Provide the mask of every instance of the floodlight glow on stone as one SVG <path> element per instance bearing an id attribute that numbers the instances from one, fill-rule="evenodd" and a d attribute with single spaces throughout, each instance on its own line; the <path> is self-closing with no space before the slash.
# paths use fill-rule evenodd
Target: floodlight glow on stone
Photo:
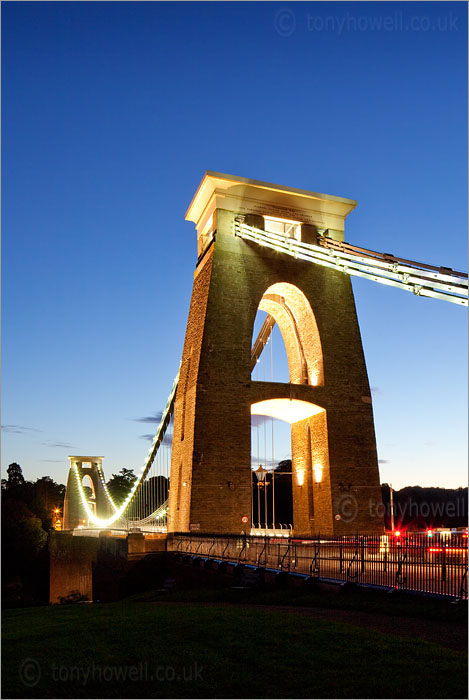
<path id="1" fill-rule="evenodd" d="M 305 419 L 320 413 L 324 411 L 324 409 L 312 403 L 296 399 L 271 399 L 251 404 L 251 414 L 256 415 L 267 416 L 281 420 L 291 424 Z"/>
<path id="2" fill-rule="evenodd" d="M 321 483 L 322 479 L 323 472 L 323 468 L 321 464 L 316 464 L 314 465 L 314 469 L 315 479 L 316 483 Z"/>

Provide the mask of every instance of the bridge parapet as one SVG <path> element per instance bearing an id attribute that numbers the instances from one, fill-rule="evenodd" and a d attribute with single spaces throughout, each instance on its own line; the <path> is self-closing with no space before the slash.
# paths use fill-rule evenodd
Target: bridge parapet
<path id="1" fill-rule="evenodd" d="M 271 537 L 178 533 L 168 537 L 167 550 L 185 559 L 202 560 L 216 566 L 222 571 L 229 565 L 286 574 L 308 581 L 326 581 L 338 583 L 352 583 L 394 590 L 406 590 L 467 600 L 467 574 L 468 568 L 467 537 L 457 533 L 449 540 L 429 542 L 427 535 L 414 534 L 397 538 L 389 534 L 357 534 L 353 536 L 323 536 L 310 539 Z"/>

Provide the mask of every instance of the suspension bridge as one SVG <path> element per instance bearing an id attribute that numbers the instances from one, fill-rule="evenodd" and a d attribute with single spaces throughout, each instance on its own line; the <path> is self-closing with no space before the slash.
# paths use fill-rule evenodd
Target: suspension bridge
<path id="1" fill-rule="evenodd" d="M 168 547 L 180 552 L 203 552 L 207 559 L 215 553 L 222 562 L 234 546 L 234 558 L 259 565 L 263 557 L 280 570 L 286 565 L 310 575 L 318 569 L 323 549 L 322 569 L 339 578 L 358 567 L 368 581 L 378 571 L 381 580 L 402 580 L 403 565 L 410 566 L 414 578 L 420 575 L 423 559 L 403 558 L 403 548 L 388 544 L 379 508 L 381 495 L 371 396 L 350 278 L 356 276 L 434 301 L 468 306 L 468 274 L 358 247 L 345 242 L 345 219 L 357 204 L 353 200 L 207 171 L 185 215 L 197 228 L 198 255 L 182 359 L 148 453 L 126 498 L 116 504 L 107 487 L 100 456 L 71 456 L 62 525 L 66 533 L 123 537 L 127 532 L 168 539 Z M 290 424 L 292 465 L 284 471 L 274 469 L 274 419 Z M 272 337 L 277 328 L 288 362 L 288 381 L 273 381 Z M 452 558 L 451 592 L 467 580 L 467 559 L 462 554 L 455 563 L 447 544 L 440 550 Z M 437 552 L 426 564 L 431 587 L 446 591 Z M 271 538 L 283 538 L 285 544 L 273 553 Z M 271 451 L 268 455 L 267 422 L 272 426 Z M 270 345 L 271 355 L 270 382 L 265 369 Z M 454 551 L 464 552 L 467 540 L 454 547 Z M 264 374 L 260 377 L 259 364 L 264 357 Z M 450 564 L 445 558 L 444 581 Z M 351 539 L 358 532 L 366 540 Z"/>
<path id="2" fill-rule="evenodd" d="M 360 468 L 368 473 L 366 483 L 357 484 L 353 507 L 364 509 L 356 495 L 366 487 L 377 494 L 378 480 L 369 391 L 361 345 L 356 336 L 357 324 L 349 277 L 357 276 L 421 296 L 467 307 L 468 276 L 463 272 L 426 264 L 344 243 L 344 219 L 357 203 L 348 200 L 207 171 L 186 216 L 197 224 L 198 258 L 182 365 L 174 381 L 148 454 L 129 493 L 121 503 L 115 503 L 108 490 L 100 457 L 71 457 L 64 512 L 64 529 L 87 528 L 126 530 L 249 532 L 253 529 L 275 531 L 284 528 L 301 535 L 346 530 L 339 508 L 322 494 L 339 489 L 339 501 L 343 494 L 343 483 L 350 483 L 355 467 L 339 465 L 335 475 L 325 431 L 332 432 L 333 404 L 345 396 L 327 397 L 328 384 L 336 384 L 333 370 L 325 377 L 322 357 L 327 351 L 318 323 L 326 334 L 335 329 L 330 317 L 331 298 L 328 294 L 327 308 L 322 307 L 318 286 L 336 296 L 332 302 L 335 314 L 351 313 L 355 324 L 340 335 L 352 345 L 352 365 L 343 357 L 338 371 L 348 364 L 350 379 L 358 383 L 362 411 L 352 429 L 354 440 L 369 453 L 368 466 L 361 459 Z M 245 444 L 243 464 L 239 465 L 239 448 L 228 454 L 215 443 L 247 438 L 247 431 L 236 426 L 210 436 L 212 461 L 204 450 L 207 472 L 218 472 L 214 479 L 199 478 L 203 468 L 199 447 L 206 447 L 197 423 L 213 424 L 216 407 L 193 397 L 228 379 L 226 369 L 222 378 L 216 354 L 226 359 L 238 354 L 242 360 L 234 366 L 234 384 L 252 384 L 249 410 L 244 412 L 244 423 L 254 415 L 284 419 L 292 425 L 292 474 L 308 494 L 294 500 L 293 523 L 276 523 L 274 498 L 269 519 L 268 508 L 264 508 L 264 524 L 258 506 L 254 523 L 255 485 L 251 472 L 253 446 Z M 277 323 L 287 350 L 290 382 L 270 393 L 246 375 L 255 369 Z M 245 298 L 267 314 L 256 338 L 244 348 L 213 348 L 218 339 L 212 327 L 216 322 L 236 321 L 244 337 L 252 335 L 252 307 Z M 232 496 L 228 509 L 236 514 L 216 528 L 212 519 L 197 513 L 193 502 L 215 498 L 219 509 L 223 510 L 220 483 Z M 249 287 L 251 268 L 264 284 L 261 296 Z M 247 293 L 233 283 L 233 276 L 244 273 Z M 175 437 L 175 410 L 182 415 L 191 407 L 189 434 L 185 436 L 187 416 L 178 415 Z M 86 475 L 94 493 L 91 500 L 83 484 Z M 354 408 L 343 418 L 341 429 L 353 419 Z M 212 367 L 201 354 L 208 347 L 213 359 Z M 194 319 L 200 306 L 205 306 L 205 319 Z M 377 525 L 354 519 L 352 526 Z M 233 293 L 216 302 L 213 297 L 218 293 Z M 305 427 L 308 444 L 297 434 Z M 196 480 L 202 493 L 193 493 Z M 245 312 L 245 318 L 236 318 L 236 312 Z M 230 393 L 238 393 L 231 381 Z M 207 365 L 203 376 L 200 365 Z"/>

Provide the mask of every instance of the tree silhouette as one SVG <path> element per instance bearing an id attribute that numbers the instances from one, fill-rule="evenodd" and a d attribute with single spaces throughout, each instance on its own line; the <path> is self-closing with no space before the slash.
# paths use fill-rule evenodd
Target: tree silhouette
<path id="1" fill-rule="evenodd" d="M 12 486 L 22 486 L 25 482 L 24 475 L 23 477 L 21 466 L 16 463 L 11 463 L 7 469 L 8 479 L 8 483 L 9 487 Z"/>
<path id="2" fill-rule="evenodd" d="M 122 503 L 131 489 L 136 479 L 136 476 L 133 471 L 126 468 L 124 468 L 117 474 L 112 474 L 111 479 L 107 482 L 107 486 L 112 498 L 116 504 Z"/>

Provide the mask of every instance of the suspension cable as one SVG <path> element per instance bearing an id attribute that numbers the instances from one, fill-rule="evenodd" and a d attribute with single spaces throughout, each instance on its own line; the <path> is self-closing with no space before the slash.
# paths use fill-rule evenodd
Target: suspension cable
<path id="1" fill-rule="evenodd" d="M 173 413 L 175 399 L 179 378 L 179 370 L 173 382 L 173 385 L 147 457 L 139 475 L 134 483 L 125 500 L 115 511 L 112 516 L 106 519 L 99 518 L 94 514 L 90 508 L 86 498 L 77 465 L 73 465 L 81 500 L 87 514 L 89 521 L 100 527 L 108 527 L 115 523 L 121 518 L 128 507 L 134 503 L 135 495 L 143 501 L 143 491 L 140 491 L 137 495 L 137 491 L 142 484 L 152 465 L 159 448 L 162 443 Z M 137 502 L 137 519 L 139 519 L 139 506 Z"/>
<path id="2" fill-rule="evenodd" d="M 302 260 L 341 271 L 349 275 L 358 276 L 377 282 L 409 291 L 419 296 L 424 296 L 447 301 L 468 307 L 467 291 L 468 287 L 467 274 L 446 268 L 428 265 L 361 248 L 322 237 L 319 245 L 304 243 L 292 238 L 287 238 L 283 235 L 264 231 L 247 225 L 239 221 L 235 221 L 235 235 L 242 238 Z"/>

